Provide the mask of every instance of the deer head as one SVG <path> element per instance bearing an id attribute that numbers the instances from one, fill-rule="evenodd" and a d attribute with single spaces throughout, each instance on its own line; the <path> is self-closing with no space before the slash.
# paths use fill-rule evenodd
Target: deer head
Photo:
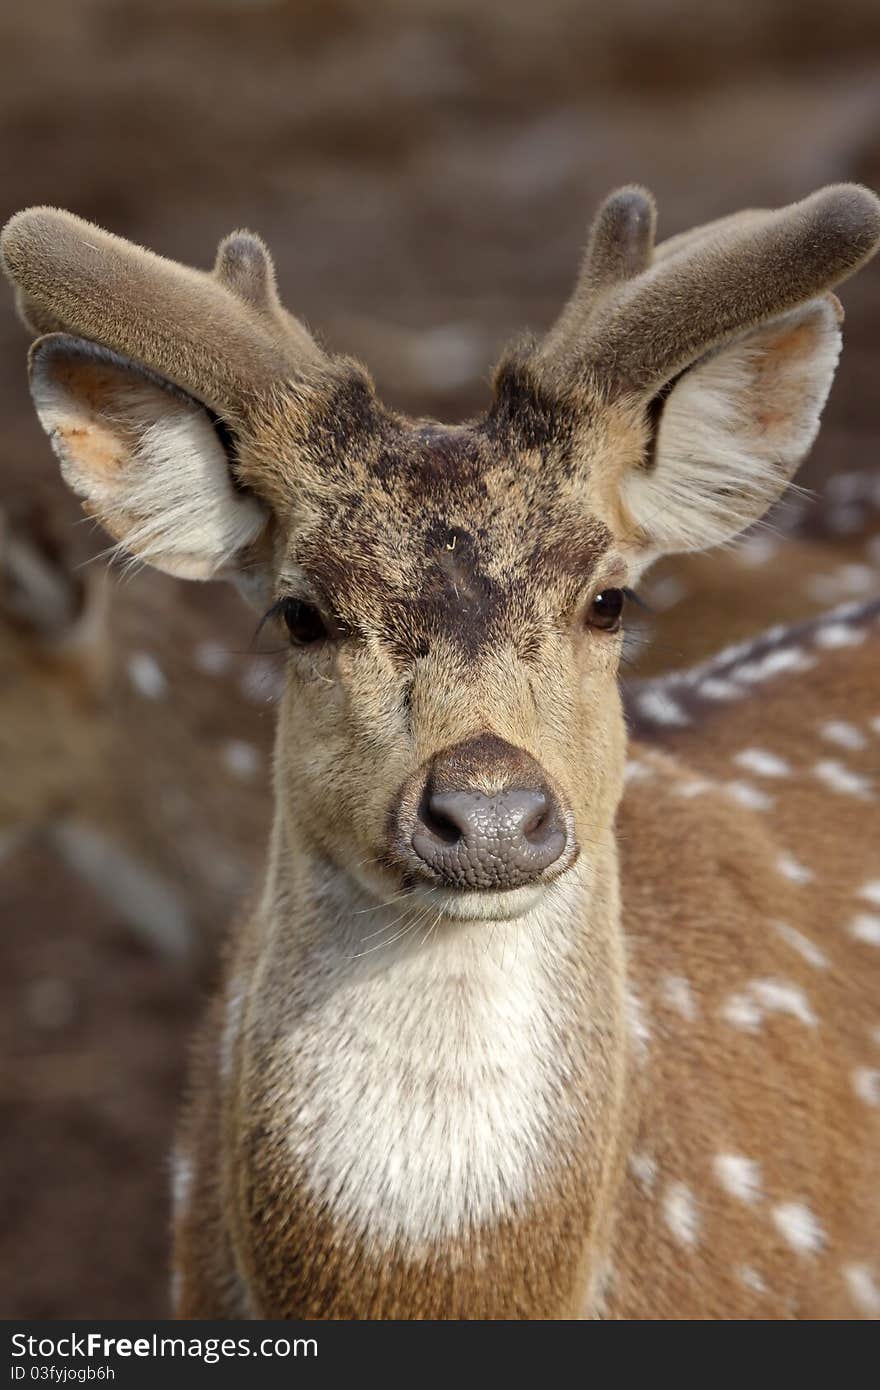
<path id="1" fill-rule="evenodd" d="M 839 354 L 841 312 L 830 289 L 861 266 L 880 240 L 880 202 L 864 188 L 839 185 L 777 212 L 748 212 L 654 246 L 654 206 L 647 192 L 625 187 L 606 200 L 595 218 L 575 292 L 548 334 L 508 350 L 494 374 L 492 402 L 484 417 L 457 428 L 402 417 L 381 405 L 367 371 L 351 359 L 328 356 L 279 302 L 270 255 L 258 237 L 240 231 L 222 242 L 212 273 L 184 269 L 55 209 L 27 210 L 7 224 L 1 248 L 24 318 L 40 336 L 29 358 L 32 397 L 70 485 L 126 552 L 169 573 L 195 579 L 230 577 L 290 634 L 291 652 L 280 723 L 276 776 L 281 842 L 319 856 L 380 897 L 414 886 L 453 918 L 514 917 L 531 906 L 577 860 L 607 854 L 622 783 L 624 725 L 616 683 L 625 592 L 656 556 L 723 543 L 760 517 L 785 487 L 814 437 Z"/>

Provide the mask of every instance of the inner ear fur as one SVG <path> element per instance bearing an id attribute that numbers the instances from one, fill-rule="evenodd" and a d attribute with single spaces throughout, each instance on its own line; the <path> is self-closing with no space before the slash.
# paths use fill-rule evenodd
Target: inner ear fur
<path id="1" fill-rule="evenodd" d="M 674 381 L 659 406 L 654 403 L 655 435 L 641 465 L 626 470 L 619 479 L 619 498 L 637 544 L 657 554 L 702 549 L 726 542 L 760 518 L 781 494 L 814 441 L 840 353 L 842 311 L 834 295 L 826 294 L 753 330 L 700 360 Z"/>
<path id="2" fill-rule="evenodd" d="M 36 411 L 58 457 L 65 480 L 82 501 L 87 512 L 98 519 L 127 552 L 174 576 L 196 579 L 235 577 L 265 532 L 270 515 L 262 502 L 236 484 L 217 419 L 190 397 L 159 376 L 105 348 L 59 332 L 39 339 L 30 351 L 30 383 Z"/>

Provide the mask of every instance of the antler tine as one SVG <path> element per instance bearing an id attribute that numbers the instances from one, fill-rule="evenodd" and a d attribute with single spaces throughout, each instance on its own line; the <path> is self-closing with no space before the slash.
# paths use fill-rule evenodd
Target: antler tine
<path id="1" fill-rule="evenodd" d="M 279 306 L 271 260 L 261 240 L 248 233 L 236 233 L 221 244 L 214 274 L 194 270 L 151 253 L 64 211 L 37 207 L 17 214 L 5 227 L 0 244 L 5 271 L 17 289 L 24 315 L 37 329 L 60 328 L 110 348 L 158 372 L 222 414 L 237 416 L 257 393 L 326 359 L 306 330 Z"/>
<path id="2" fill-rule="evenodd" d="M 260 237 L 246 230 L 239 230 L 230 234 L 219 243 L 214 270 L 215 278 L 238 297 L 275 322 L 290 340 L 290 347 L 306 358 L 321 353 L 305 326 L 284 308 L 278 295 L 274 265 L 267 247 Z"/>
<path id="3" fill-rule="evenodd" d="M 576 339 L 590 320 L 600 297 L 615 286 L 640 274 L 650 265 L 653 249 L 656 212 L 652 195 L 643 188 L 634 185 L 620 188 L 607 197 L 600 207 L 591 226 L 576 286 L 568 302 L 544 341 L 543 350 L 548 357 L 557 352 L 565 353 L 565 345 Z"/>
<path id="4" fill-rule="evenodd" d="M 570 330 L 590 316 L 598 296 L 608 289 L 641 273 L 650 265 L 653 247 L 656 213 L 653 196 L 640 186 L 626 186 L 609 195 L 601 205 L 592 223 L 576 287 L 562 314 L 551 332 L 564 339 Z"/>
<path id="5" fill-rule="evenodd" d="M 686 234 L 659 256 L 649 270 L 623 281 L 590 305 L 583 303 L 581 281 L 570 303 L 537 351 L 536 365 L 558 390 L 569 389 L 587 377 L 599 382 L 611 394 L 653 392 L 720 342 L 789 310 L 842 282 L 874 254 L 880 241 L 880 199 L 859 185 L 836 185 L 777 212 L 754 212 L 710 224 L 698 234 Z"/>

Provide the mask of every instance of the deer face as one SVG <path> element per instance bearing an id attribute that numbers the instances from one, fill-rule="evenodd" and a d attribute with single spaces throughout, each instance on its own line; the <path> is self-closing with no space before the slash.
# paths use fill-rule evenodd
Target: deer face
<path id="1" fill-rule="evenodd" d="M 591 506 L 589 491 L 561 436 L 529 441 L 501 407 L 476 425 L 456 428 L 406 422 L 381 410 L 362 374 L 353 370 L 339 383 L 332 418 L 350 413 L 338 394 L 357 396 L 362 435 L 338 444 L 298 437 L 283 403 L 261 439 L 255 470 L 266 456 L 298 459 L 288 481 L 277 480 L 273 613 L 292 641 L 279 742 L 278 774 L 287 815 L 299 836 L 379 892 L 415 885 L 457 916 L 506 915 L 532 903 L 543 887 L 599 842 L 612 819 L 621 781 L 623 730 L 615 677 L 619 657 L 621 589 L 632 576 L 632 560 Z"/>
<path id="2" fill-rule="evenodd" d="M 280 820 L 291 836 L 378 894 L 413 885 L 454 917 L 515 917 L 575 863 L 603 853 L 621 790 L 624 734 L 617 688 L 621 593 L 658 554 L 723 542 L 760 516 L 783 488 L 815 434 L 840 347 L 839 306 L 826 291 L 870 256 L 880 231 L 878 203 L 863 189 L 828 189 L 781 213 L 747 214 L 653 248 L 653 205 L 640 189 L 614 194 L 598 213 L 575 295 L 545 339 L 509 352 L 495 375 L 493 404 L 482 419 L 459 428 L 405 420 L 382 407 L 363 368 L 325 355 L 278 303 L 269 256 L 257 238 L 238 233 L 222 244 L 212 275 L 183 270 L 61 213 L 20 213 L 4 233 L 3 254 L 28 323 L 48 333 L 31 350 L 34 401 L 72 487 L 128 551 L 176 575 L 232 578 L 289 634 L 291 647 L 276 761 Z"/>

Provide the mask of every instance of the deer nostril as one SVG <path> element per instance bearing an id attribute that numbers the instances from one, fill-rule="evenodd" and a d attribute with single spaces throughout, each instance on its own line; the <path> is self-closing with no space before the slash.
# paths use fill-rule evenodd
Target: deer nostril
<path id="1" fill-rule="evenodd" d="M 463 838 L 467 825 L 462 825 L 461 818 L 457 818 L 446 808 L 438 803 L 440 799 L 435 797 L 427 786 L 423 793 L 419 807 L 418 816 L 420 823 L 429 834 L 446 845 L 454 845 Z"/>
<path id="2" fill-rule="evenodd" d="M 522 826 L 522 835 L 533 844 L 539 844 L 545 839 L 549 821 L 547 797 L 543 792 L 533 793 L 536 799 L 532 810 L 526 813 Z"/>

